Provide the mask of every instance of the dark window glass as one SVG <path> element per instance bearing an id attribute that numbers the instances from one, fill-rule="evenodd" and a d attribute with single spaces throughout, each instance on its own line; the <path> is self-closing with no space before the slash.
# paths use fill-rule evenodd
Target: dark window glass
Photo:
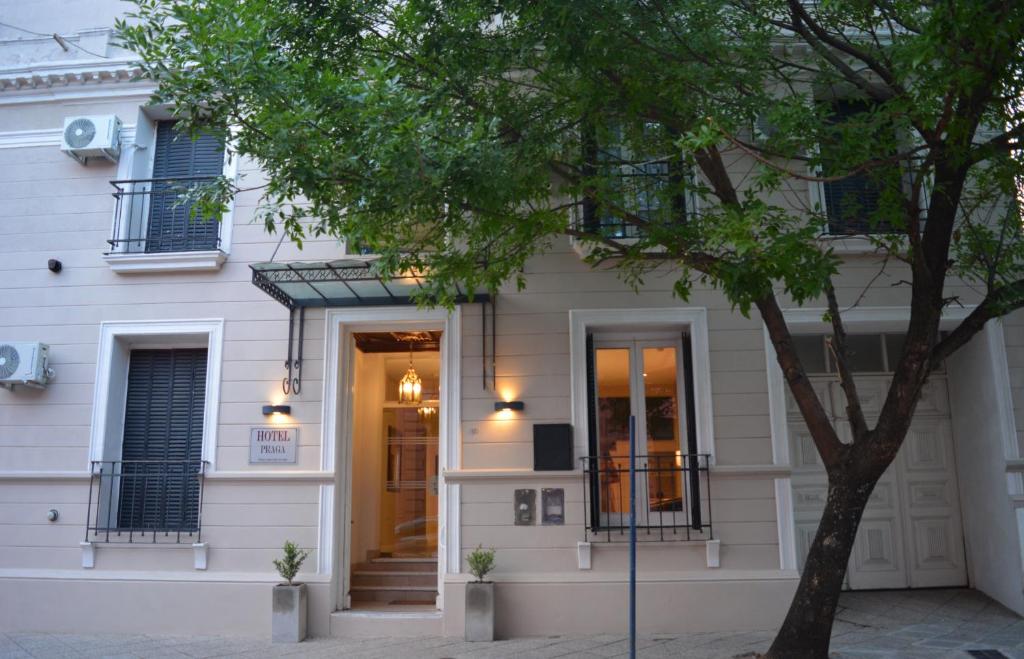
<path id="1" fill-rule="evenodd" d="M 805 372 L 813 374 L 826 373 L 827 371 L 825 359 L 823 336 L 819 335 L 793 335 L 793 341 L 794 347 L 804 367 Z"/>
<path id="2" fill-rule="evenodd" d="M 830 234 L 839 235 L 887 233 L 892 231 L 892 226 L 885 222 L 880 222 L 872 216 L 878 211 L 881 199 L 882 187 L 877 178 L 877 172 L 870 173 L 857 173 L 838 180 L 824 183 L 824 205 L 828 220 L 828 229 Z M 870 109 L 870 104 L 854 101 L 838 101 L 833 104 L 833 121 L 837 123 L 851 118 Z M 842 174 L 848 171 L 829 161 L 826 152 L 823 164 L 823 173 L 826 177 Z"/>

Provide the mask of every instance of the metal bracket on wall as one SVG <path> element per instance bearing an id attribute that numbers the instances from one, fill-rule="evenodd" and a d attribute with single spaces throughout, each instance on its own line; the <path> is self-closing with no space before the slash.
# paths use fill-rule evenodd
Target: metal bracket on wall
<path id="1" fill-rule="evenodd" d="M 293 360 L 293 345 L 296 308 L 290 307 L 289 312 L 288 353 L 285 366 L 288 370 L 288 375 L 282 380 L 282 389 L 285 394 L 299 394 L 301 390 L 301 375 L 303 347 L 305 307 L 299 307 L 298 320 L 298 340 L 297 355 Z"/>
<path id="2" fill-rule="evenodd" d="M 482 328 L 481 340 L 482 370 L 482 386 L 484 391 L 488 389 L 488 353 L 487 349 L 488 337 L 488 312 L 491 316 L 490 327 L 490 365 L 491 389 L 496 391 L 496 306 L 497 292 L 493 292 L 487 300 L 482 301 L 481 306 Z"/>

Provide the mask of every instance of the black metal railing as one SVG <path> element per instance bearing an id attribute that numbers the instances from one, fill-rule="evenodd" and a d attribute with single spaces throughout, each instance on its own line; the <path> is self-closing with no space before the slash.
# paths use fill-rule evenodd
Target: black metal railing
<path id="1" fill-rule="evenodd" d="M 86 542 L 141 542 L 164 543 L 200 542 L 203 486 L 206 462 L 199 460 L 140 460 L 136 461 L 92 461 L 87 515 Z"/>
<path id="2" fill-rule="evenodd" d="M 665 454 L 636 456 L 635 469 L 637 518 L 637 541 L 708 540 L 713 538 L 710 483 L 709 454 Z M 628 456 L 581 457 L 586 478 L 584 501 L 586 536 L 587 541 L 628 541 L 630 525 L 629 500 L 629 483 L 630 473 Z"/>
<path id="3" fill-rule="evenodd" d="M 214 181 L 216 177 L 202 176 L 154 179 L 120 180 L 111 181 L 116 202 L 113 234 L 109 241 L 111 253 L 160 253 L 216 250 L 220 247 L 220 218 L 207 218 L 194 211 L 190 195 L 196 188 Z"/>

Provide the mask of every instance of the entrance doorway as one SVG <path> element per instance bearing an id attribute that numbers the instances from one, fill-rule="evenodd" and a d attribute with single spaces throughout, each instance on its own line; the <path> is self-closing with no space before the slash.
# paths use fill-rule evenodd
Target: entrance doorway
<path id="1" fill-rule="evenodd" d="M 351 566 L 349 597 L 353 608 L 435 605 L 437 594 L 440 406 L 441 363 L 440 354 L 441 330 L 404 330 L 353 332 L 352 412 Z"/>

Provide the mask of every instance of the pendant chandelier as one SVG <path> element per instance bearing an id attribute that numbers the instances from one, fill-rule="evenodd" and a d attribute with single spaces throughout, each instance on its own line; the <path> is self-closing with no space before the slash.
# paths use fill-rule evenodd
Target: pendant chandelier
<path id="1" fill-rule="evenodd" d="M 399 383 L 398 402 L 405 404 L 419 404 L 422 398 L 422 381 L 416 372 L 413 366 L 413 359 L 412 344 L 410 341 L 409 346 L 410 351 L 409 356 L 409 368 Z"/>

